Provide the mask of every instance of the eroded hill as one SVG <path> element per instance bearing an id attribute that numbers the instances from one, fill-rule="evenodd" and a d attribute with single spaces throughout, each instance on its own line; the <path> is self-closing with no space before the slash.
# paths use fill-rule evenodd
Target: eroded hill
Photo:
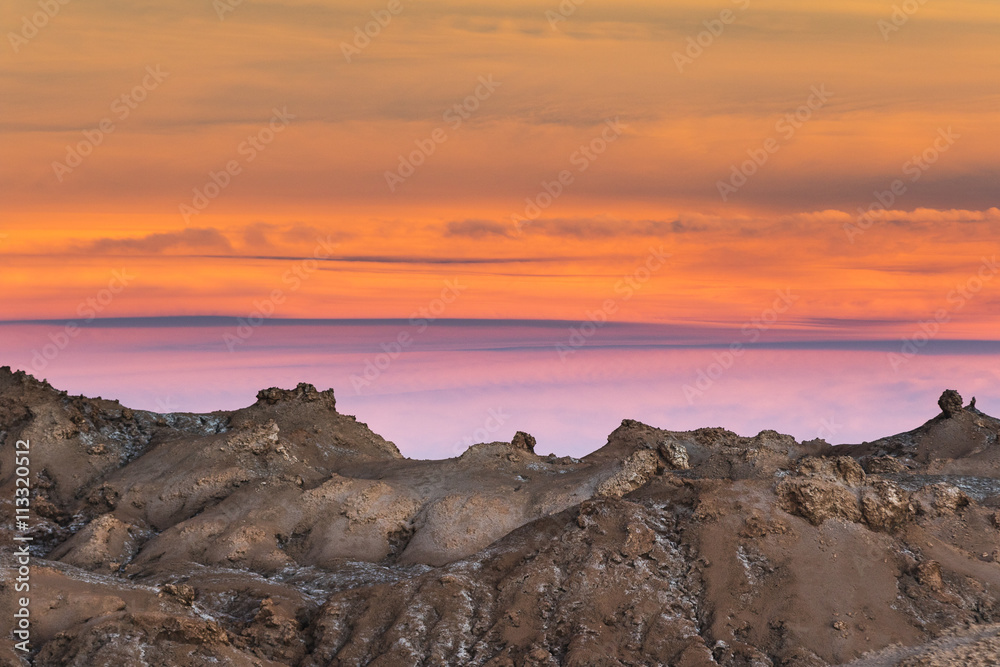
<path id="1" fill-rule="evenodd" d="M 1000 422 L 946 391 L 939 415 L 913 431 L 866 444 L 835 447 L 766 431 L 750 438 L 711 428 L 676 433 L 625 419 L 603 448 L 581 459 L 538 455 L 531 435 L 473 446 L 460 457 L 441 461 L 412 461 L 355 419 L 337 412 L 333 393 L 308 386 L 261 391 L 254 406 L 230 412 L 161 415 L 130 409 L 112 401 L 69 396 L 30 376 L 0 368 L 0 501 L 4 505 L 2 611 L 14 608 L 11 545 L 14 442 L 30 439 L 33 492 L 32 661 L 37 665 L 699 665 L 945 664 L 959 654 L 964 664 L 992 664 L 1000 617 Z M 19 654 L 6 642 L 3 663 L 21 665 Z"/>

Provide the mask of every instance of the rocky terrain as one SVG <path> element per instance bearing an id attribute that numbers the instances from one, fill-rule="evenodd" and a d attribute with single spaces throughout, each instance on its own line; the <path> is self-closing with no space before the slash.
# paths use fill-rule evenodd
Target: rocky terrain
<path id="1" fill-rule="evenodd" d="M 947 390 L 937 416 L 913 431 L 857 446 L 798 441 L 770 430 L 747 438 L 715 427 L 677 433 L 625 419 L 601 449 L 581 459 L 540 455 L 530 434 L 473 446 L 456 459 L 413 461 L 355 419 L 337 412 L 334 394 L 307 386 L 261 391 L 254 406 L 231 412 L 162 415 L 130 409 L 112 401 L 71 396 L 29 376 L 3 367 L 0 372 L 1 615 L 11 620 L 17 604 L 13 531 L 16 440 L 31 442 L 31 654 L 18 652 L 8 632 L 0 650 L 0 665 L 189 665 L 404 666 L 415 665 L 550 666 L 997 665 L 1000 643 L 1000 423 Z"/>

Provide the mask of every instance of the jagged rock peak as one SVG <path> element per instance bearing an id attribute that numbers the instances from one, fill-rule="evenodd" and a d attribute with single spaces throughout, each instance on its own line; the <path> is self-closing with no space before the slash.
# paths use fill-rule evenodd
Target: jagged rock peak
<path id="1" fill-rule="evenodd" d="M 283 402 L 301 401 L 306 402 L 321 401 L 327 403 L 330 409 L 335 409 L 336 403 L 333 389 L 321 391 L 317 390 L 314 385 L 307 383 L 299 383 L 295 389 L 289 390 L 273 387 L 259 391 L 257 395 L 257 402 L 273 405 Z"/>
<path id="2" fill-rule="evenodd" d="M 536 444 L 536 439 L 531 435 L 522 431 L 518 431 L 513 438 L 511 444 L 513 448 L 525 450 L 534 453 L 534 449 Z"/>
<path id="3" fill-rule="evenodd" d="M 942 410 L 946 417 L 950 418 L 963 411 L 963 400 L 960 394 L 955 390 L 948 389 L 944 391 L 938 401 L 938 405 Z"/>
<path id="4" fill-rule="evenodd" d="M 2 366 L 0 369 L 0 381 L 5 380 L 12 381 L 17 384 L 38 386 L 47 389 L 53 389 L 48 381 L 44 379 L 39 380 L 32 375 L 22 370 L 13 371 L 10 366 Z"/>

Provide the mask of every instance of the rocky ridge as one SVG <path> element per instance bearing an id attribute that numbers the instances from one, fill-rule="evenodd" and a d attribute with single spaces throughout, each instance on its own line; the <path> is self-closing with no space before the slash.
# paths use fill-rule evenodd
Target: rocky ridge
<path id="1" fill-rule="evenodd" d="M 230 412 L 161 415 L 127 408 L 114 401 L 70 396 L 28 375 L 0 368 L 0 502 L 12 517 L 14 442 L 30 439 L 33 494 L 32 665 L 491 665 L 831 665 L 947 664 L 953 654 L 970 664 L 995 649 L 1000 608 L 1000 423 L 950 391 L 941 396 L 941 413 L 913 431 L 856 446 L 801 442 L 769 430 L 748 438 L 715 427 L 679 433 L 625 419 L 601 449 L 581 459 L 539 455 L 534 437 L 519 431 L 512 441 L 476 444 L 458 457 L 441 461 L 412 461 L 353 417 L 337 413 L 334 393 L 309 386 L 261 391 L 254 406 Z M 0 585 L 0 606 L 14 610 L 14 588 L 6 575 Z M 28 664 L 8 643 L 0 651 L 0 664 Z M 13 544 L 9 517 L 0 528 L 2 544 Z M 0 567 L 12 572 L 13 559 L 5 549 Z"/>

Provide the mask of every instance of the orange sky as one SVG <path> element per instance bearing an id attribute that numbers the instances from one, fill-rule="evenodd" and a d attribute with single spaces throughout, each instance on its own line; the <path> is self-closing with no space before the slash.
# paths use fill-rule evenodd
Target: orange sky
<path id="1" fill-rule="evenodd" d="M 220 18 L 210 0 L 152 3 L 69 2 L 29 39 L 22 20 L 40 11 L 35 1 L 11 0 L 0 11 L 6 42 L 0 58 L 0 184 L 0 280 L 6 320 L 71 319 L 122 270 L 133 277 L 98 316 L 246 315 L 275 290 L 284 290 L 274 316 L 290 318 L 406 317 L 438 296 L 448 279 L 468 286 L 445 317 L 578 319 L 610 297 L 621 301 L 613 319 L 739 326 L 769 306 L 777 289 L 792 289 L 799 298 L 784 324 L 838 337 L 896 336 L 945 308 L 949 338 L 994 338 L 1000 318 L 1000 282 L 987 259 L 1000 254 L 999 51 L 1000 5 L 982 0 L 926 4 L 888 33 L 892 2 L 585 2 L 552 28 L 545 12 L 559 12 L 559 2 L 408 2 L 349 63 L 342 47 L 389 2 L 242 2 Z M 573 178 L 535 220 L 518 232 L 511 219 L 565 170 Z M 898 178 L 906 190 L 859 235 L 843 229 Z M 672 257 L 626 300 L 614 286 L 644 264 L 652 247 Z M 752 176 L 723 202 L 718 183 L 770 141 L 771 152 Z M 675 57 L 726 9 L 733 20 L 680 72 Z M 423 164 L 391 191 L 385 177 L 418 143 L 435 145 Z M 224 189 L 198 214 L 181 213 L 227 164 L 236 165 Z M 815 88 L 830 93 L 801 123 L 781 119 L 809 102 Z M 314 269 L 301 259 L 313 256 L 320 240 L 336 245 Z M 579 150 L 603 135 L 612 140 L 592 160 Z M 97 143 L 69 170 L 67 147 Z M 447 112 L 478 91 L 466 119 Z M 914 171 L 913 159 L 927 149 L 936 161 Z M 957 303 L 955 288 L 973 286 L 984 282 Z M 608 135 L 608 119 L 622 127 Z"/>

